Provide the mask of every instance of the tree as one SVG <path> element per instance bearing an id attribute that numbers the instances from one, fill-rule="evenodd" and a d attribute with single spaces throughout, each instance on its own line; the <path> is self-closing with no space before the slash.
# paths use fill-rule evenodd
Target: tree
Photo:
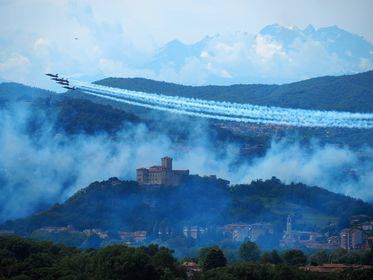
<path id="1" fill-rule="evenodd" d="M 176 265 L 176 259 L 175 259 L 172 254 L 174 252 L 167 248 L 163 247 L 161 247 L 158 252 L 151 257 L 151 262 L 152 264 L 159 273 L 159 274 L 163 274 L 165 271 L 172 272 L 176 272 L 176 268 L 175 263 Z"/>
<path id="2" fill-rule="evenodd" d="M 330 262 L 329 261 L 329 256 L 326 251 L 322 250 L 323 251 L 320 251 L 310 257 L 310 263 L 313 265 L 319 265 Z"/>
<path id="3" fill-rule="evenodd" d="M 276 250 L 274 250 L 270 252 L 265 252 L 261 257 L 260 259 L 261 263 L 279 264 L 283 263 L 283 261 L 279 254 L 278 254 Z"/>
<path id="4" fill-rule="evenodd" d="M 280 280 L 287 280 L 296 279 L 296 277 L 294 273 L 290 267 L 285 265 L 279 265 L 281 266 L 276 266 L 275 271 L 275 278 L 273 279 Z"/>
<path id="5" fill-rule="evenodd" d="M 366 265 L 373 265 L 373 249 L 372 247 L 369 251 L 365 251 L 365 252 L 362 257 L 362 263 Z"/>
<path id="6" fill-rule="evenodd" d="M 260 258 L 260 262 L 264 264 L 266 264 L 271 263 L 271 259 L 270 254 L 269 252 L 265 252 L 265 254 L 264 252 Z"/>
<path id="7" fill-rule="evenodd" d="M 331 253 L 330 260 L 333 263 L 343 263 L 344 261 L 344 259 L 348 252 L 347 250 L 342 248 L 338 248 Z"/>
<path id="8" fill-rule="evenodd" d="M 226 266 L 227 261 L 222 250 L 217 246 L 213 246 L 215 247 L 206 248 L 202 248 L 200 251 L 200 257 L 199 255 L 200 262 L 202 265 L 204 271 L 209 270 L 215 268 L 222 267 Z"/>
<path id="9" fill-rule="evenodd" d="M 242 243 L 240 247 L 239 252 L 241 258 L 246 261 L 255 262 L 259 259 L 260 255 L 260 250 L 258 246 L 253 242 L 249 241 L 245 241 L 247 242 Z"/>
<path id="10" fill-rule="evenodd" d="M 158 277 L 157 272 L 150 262 L 150 257 L 143 250 L 129 247 L 122 245 L 113 245 L 104 248 L 99 251 L 95 257 L 94 261 L 95 271 L 95 276 L 100 279 L 157 279 Z"/>
<path id="11" fill-rule="evenodd" d="M 307 258 L 301 250 L 298 250 L 295 249 L 287 251 L 283 254 L 283 258 L 286 264 L 294 266 L 298 266 L 305 265 L 307 261 Z"/>

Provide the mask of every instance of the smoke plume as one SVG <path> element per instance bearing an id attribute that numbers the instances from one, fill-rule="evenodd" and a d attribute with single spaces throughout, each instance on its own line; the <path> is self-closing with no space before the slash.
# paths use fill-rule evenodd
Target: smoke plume
<path id="1" fill-rule="evenodd" d="M 28 106 L 17 104 L 10 108 L 0 110 L 0 222 L 30 214 L 56 202 L 62 202 L 76 191 L 94 181 L 116 176 L 122 179 L 135 179 L 135 168 L 157 164 L 162 156 L 169 155 L 175 158 L 174 167 L 180 169 L 190 169 L 191 173 L 203 175 L 215 174 L 234 183 L 246 183 L 255 179 L 264 179 L 275 176 L 286 182 L 301 182 L 322 187 L 366 200 L 372 200 L 373 170 L 371 160 L 361 161 L 356 153 L 346 148 L 341 148 L 331 145 L 321 146 L 316 142 L 307 148 L 295 143 L 289 143 L 285 141 L 273 142 L 265 156 L 241 161 L 237 164 L 239 149 L 234 145 L 227 145 L 223 151 L 217 152 L 213 149 L 214 141 L 206 136 L 206 127 L 202 124 L 198 127 L 186 128 L 191 136 L 182 151 L 167 135 L 151 133 L 144 124 L 126 125 L 113 137 L 103 132 L 93 135 L 82 134 L 72 135 L 56 133 L 51 122 L 46 121 L 37 132 L 30 134 L 28 123 L 33 113 Z M 365 153 L 373 152 L 366 147 Z M 46 117 L 41 114 L 40 119 Z"/>

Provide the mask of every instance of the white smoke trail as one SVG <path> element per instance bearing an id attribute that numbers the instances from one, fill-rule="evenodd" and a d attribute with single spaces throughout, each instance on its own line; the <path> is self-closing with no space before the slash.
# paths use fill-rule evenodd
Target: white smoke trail
<path id="1" fill-rule="evenodd" d="M 226 102 L 218 102 L 214 101 L 163 95 L 132 91 L 92 84 L 77 81 L 73 81 L 76 88 L 88 94 L 129 104 L 170 112 L 195 116 L 222 120 L 266 124 L 273 124 L 308 127 L 335 127 L 358 128 L 368 129 L 373 128 L 373 114 L 365 113 L 358 113 L 327 111 L 322 111 L 261 106 L 248 104 L 241 104 Z"/>

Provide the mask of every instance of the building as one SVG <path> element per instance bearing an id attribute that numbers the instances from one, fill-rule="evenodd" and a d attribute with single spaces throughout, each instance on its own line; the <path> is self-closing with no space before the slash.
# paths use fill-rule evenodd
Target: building
<path id="1" fill-rule="evenodd" d="M 242 223 L 238 223 L 236 224 L 228 224 L 223 227 L 223 235 L 237 242 L 242 242 L 246 240 L 249 240 L 255 243 L 258 239 L 260 237 L 267 234 L 273 234 L 273 226 L 269 223 L 260 223 L 248 224 Z"/>
<path id="2" fill-rule="evenodd" d="M 317 232 L 293 230 L 292 225 L 292 220 L 290 216 L 288 216 L 287 219 L 286 231 L 284 233 L 282 240 L 280 240 L 280 246 L 285 247 L 305 247 L 315 249 L 324 249 L 329 248 L 329 245 L 325 243 L 322 243 L 318 241 L 322 236 L 321 234 Z"/>
<path id="3" fill-rule="evenodd" d="M 195 239 L 195 240 L 200 238 L 207 233 L 207 228 L 199 226 L 184 226 L 183 229 L 183 235 L 187 238 Z"/>
<path id="4" fill-rule="evenodd" d="M 336 248 L 340 247 L 340 236 L 331 236 L 327 238 L 327 243 L 330 249 L 338 249 Z"/>
<path id="5" fill-rule="evenodd" d="M 249 235 L 249 224 L 238 223 L 236 224 L 228 224 L 223 227 L 223 235 L 233 240 L 233 241 L 240 242 L 244 241 Z"/>
<path id="6" fill-rule="evenodd" d="M 248 233 L 248 237 L 250 241 L 255 242 L 260 238 L 258 237 L 264 236 L 262 235 L 272 234 L 274 233 L 273 226 L 269 223 L 255 223 L 249 225 Z"/>
<path id="7" fill-rule="evenodd" d="M 290 215 L 288 215 L 287 220 L 286 226 L 286 230 L 280 243 L 281 245 L 286 246 L 297 243 L 297 238 L 295 234 L 292 229 L 292 220 Z"/>
<path id="8" fill-rule="evenodd" d="M 366 247 L 367 241 L 367 234 L 362 230 L 358 228 L 347 228 L 343 230 L 342 230 L 340 234 L 340 247 L 346 249 L 346 250 L 357 249 L 361 249 Z"/>
<path id="9" fill-rule="evenodd" d="M 13 230 L 0 230 L 0 236 L 14 235 L 15 233 L 15 231 Z"/>
<path id="10" fill-rule="evenodd" d="M 182 265 L 185 269 L 187 274 L 187 279 L 192 279 L 195 274 L 202 272 L 202 270 L 198 265 L 198 264 L 192 261 L 185 261 L 187 262 L 183 262 Z"/>
<path id="11" fill-rule="evenodd" d="M 134 243 L 140 243 L 146 240 L 147 236 L 147 231 L 135 231 L 133 232 L 123 231 L 118 232 L 120 239 L 126 242 L 131 244 Z"/>
<path id="12" fill-rule="evenodd" d="M 161 160 L 161 166 L 153 166 L 149 168 L 139 168 L 135 171 L 137 171 L 137 182 L 141 185 L 163 185 L 176 186 L 180 184 L 189 174 L 189 170 L 172 170 L 172 157 L 163 157 Z"/>
<path id="13" fill-rule="evenodd" d="M 107 231 L 103 231 L 99 229 L 87 229 L 83 230 L 83 233 L 88 237 L 96 236 L 102 239 L 106 239 L 109 238 L 108 232 Z"/>
<path id="14" fill-rule="evenodd" d="M 305 271 L 316 272 L 323 273 L 338 272 L 346 270 L 358 270 L 371 269 L 372 267 L 373 266 L 365 265 L 360 265 L 352 264 L 354 265 L 342 264 L 324 264 L 316 266 L 310 265 L 309 265 L 299 268 Z"/>
<path id="15" fill-rule="evenodd" d="M 51 233 L 52 233 L 71 232 L 76 232 L 76 231 L 72 225 L 69 225 L 65 227 L 52 227 L 54 226 L 47 227 L 43 227 L 39 229 L 41 231 Z"/>
<path id="16" fill-rule="evenodd" d="M 361 225 L 361 229 L 365 231 L 373 231 L 373 221 L 368 221 L 370 222 L 366 222 Z"/>

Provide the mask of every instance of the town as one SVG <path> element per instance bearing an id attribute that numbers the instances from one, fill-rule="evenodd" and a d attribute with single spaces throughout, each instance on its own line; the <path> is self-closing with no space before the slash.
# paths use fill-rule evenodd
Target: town
<path id="1" fill-rule="evenodd" d="M 111 232 L 93 228 L 79 231 L 70 225 L 63 227 L 43 227 L 35 231 L 32 235 L 37 236 L 41 234 L 77 234 L 87 238 L 95 237 L 99 240 L 98 245 L 103 246 L 114 243 L 122 243 L 133 246 L 137 246 L 154 243 L 163 243 L 170 239 L 177 237 L 183 238 L 187 241 L 193 241 L 195 242 L 212 240 L 212 243 L 216 242 L 231 241 L 239 244 L 247 240 L 256 242 L 262 237 L 273 234 L 274 230 L 271 223 L 252 223 L 254 224 L 236 223 L 222 225 L 210 226 L 192 225 L 184 226 L 178 231 L 173 228 L 169 228 L 159 229 L 154 232 L 149 232 L 145 230 L 127 231 L 125 229 L 115 232 Z M 278 249 L 303 248 L 322 250 L 331 250 L 341 248 L 347 250 L 368 249 L 373 247 L 373 220 L 367 220 L 369 217 L 357 217 L 357 219 L 352 221 L 351 226 L 342 230 L 338 235 L 330 235 L 327 233 L 314 232 L 298 230 L 294 230 L 292 224 L 292 219 L 289 215 L 286 225 L 286 229 L 283 233 L 278 245 Z M 13 231 L 0 231 L 0 235 L 12 234 Z"/>

